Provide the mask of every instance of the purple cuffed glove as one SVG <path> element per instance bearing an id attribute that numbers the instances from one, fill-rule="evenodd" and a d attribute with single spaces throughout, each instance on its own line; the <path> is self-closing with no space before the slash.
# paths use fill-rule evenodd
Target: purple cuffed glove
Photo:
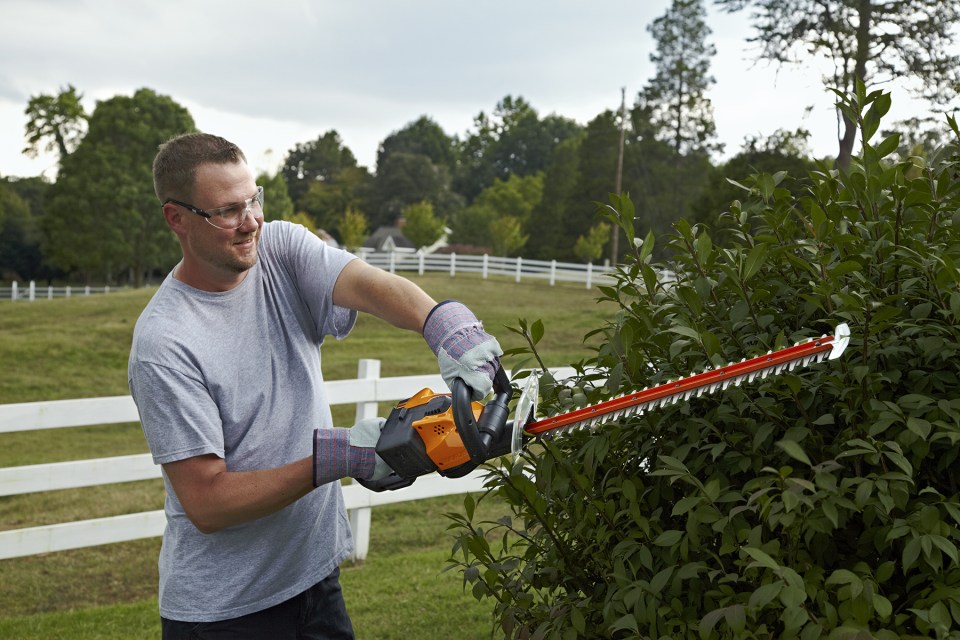
<path id="1" fill-rule="evenodd" d="M 375 448 L 386 419 L 380 417 L 362 420 L 350 428 L 318 429 L 314 431 L 313 482 L 315 487 L 346 477 L 377 481 L 391 474 L 393 469 L 376 454 Z"/>
<path id="2" fill-rule="evenodd" d="M 448 387 L 452 388 L 454 378 L 461 378 L 471 389 L 475 400 L 482 399 L 492 391 L 494 377 L 499 366 L 499 357 L 504 353 L 497 340 L 483 330 L 482 324 L 466 306 L 456 300 L 447 300 L 436 305 L 428 315 L 423 328 L 423 336 L 437 357 L 441 374 Z"/>

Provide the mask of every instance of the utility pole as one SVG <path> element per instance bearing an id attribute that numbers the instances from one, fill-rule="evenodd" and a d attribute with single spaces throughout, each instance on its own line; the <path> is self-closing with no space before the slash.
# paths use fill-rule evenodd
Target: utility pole
<path id="1" fill-rule="evenodd" d="M 622 95 L 620 111 L 619 148 L 616 174 L 615 179 L 615 191 L 618 197 L 621 197 L 622 187 L 622 178 L 625 136 L 625 86 L 621 90 Z M 619 241 L 619 227 L 614 223 L 612 231 L 610 260 L 611 266 L 616 266 L 618 261 Z"/>

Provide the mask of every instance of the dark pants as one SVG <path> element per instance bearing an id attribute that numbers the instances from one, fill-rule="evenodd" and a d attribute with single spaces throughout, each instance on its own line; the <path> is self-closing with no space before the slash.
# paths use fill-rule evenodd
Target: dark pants
<path id="1" fill-rule="evenodd" d="M 206 623 L 174 621 L 162 618 L 162 640 L 354 640 L 354 635 L 351 622 L 347 613 L 338 577 L 340 572 L 339 567 L 331 575 L 304 592 L 271 608 L 229 620 Z"/>

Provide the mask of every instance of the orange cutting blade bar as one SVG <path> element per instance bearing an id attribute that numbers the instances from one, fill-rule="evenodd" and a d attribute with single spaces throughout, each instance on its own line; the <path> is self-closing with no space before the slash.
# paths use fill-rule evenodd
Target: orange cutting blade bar
<path id="1" fill-rule="evenodd" d="M 838 326 L 834 336 L 826 336 L 737 363 L 663 384 L 552 417 L 530 422 L 524 430 L 527 435 L 544 435 L 559 430 L 592 426 L 601 421 L 636 413 L 649 406 L 656 406 L 685 399 L 732 385 L 788 370 L 825 359 L 838 357 L 849 341 L 849 328 L 844 324 Z"/>

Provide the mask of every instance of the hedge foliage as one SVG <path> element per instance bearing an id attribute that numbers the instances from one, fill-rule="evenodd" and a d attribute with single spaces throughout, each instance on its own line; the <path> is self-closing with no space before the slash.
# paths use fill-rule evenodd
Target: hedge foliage
<path id="1" fill-rule="evenodd" d="M 474 498 L 465 498 L 465 515 L 450 515 L 456 540 L 451 562 L 477 597 L 493 603 L 496 634 L 514 638 L 960 638 L 960 478 L 954 476 L 960 445 L 960 160 L 950 148 L 937 157 L 896 159 L 897 136 L 873 142 L 891 97 L 859 86 L 852 96 L 838 95 L 838 106 L 859 124 L 863 151 L 843 173 L 823 165 L 811 173 L 806 194 L 791 196 L 785 173 L 755 175 L 741 182 L 745 195 L 721 218 L 726 245 L 713 244 L 710 229 L 680 221 L 668 241 L 672 259 L 659 265 L 651 260 L 654 238 L 633 239 L 634 213 L 629 198 L 612 198 L 606 215 L 623 228 L 636 250 L 617 270 L 615 284 L 602 288 L 602 299 L 615 303 L 618 311 L 602 329 L 602 344 L 573 381 L 541 381 L 541 416 L 567 410 L 577 393 L 594 402 L 833 332 L 837 323 L 848 322 L 853 337 L 843 357 L 532 445 L 517 459 L 491 468 L 487 492 L 508 502 L 513 516 L 498 522 L 474 522 Z M 520 324 L 534 351 L 544 323 Z M 657 277 L 666 269 L 676 274 L 673 283 Z M 959 140 L 957 122 L 947 119 Z"/>

